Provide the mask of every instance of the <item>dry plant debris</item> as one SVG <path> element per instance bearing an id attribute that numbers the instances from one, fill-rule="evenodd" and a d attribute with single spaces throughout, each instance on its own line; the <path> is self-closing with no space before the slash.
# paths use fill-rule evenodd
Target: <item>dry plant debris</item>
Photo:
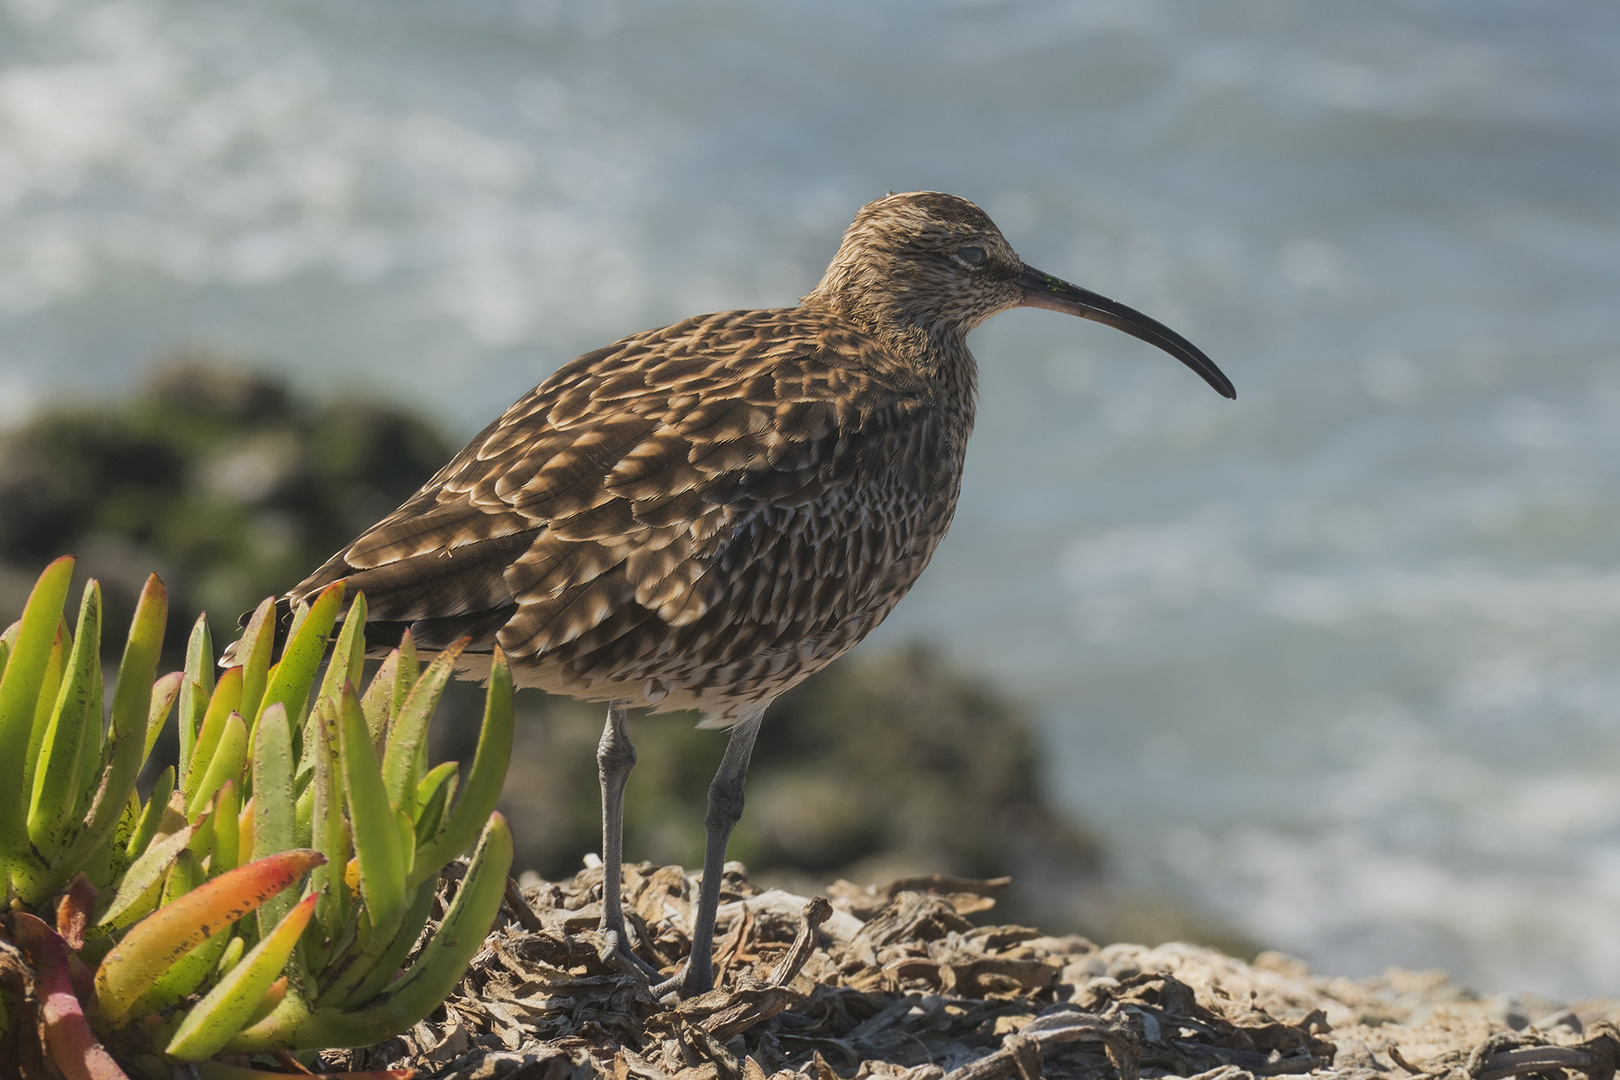
<path id="1" fill-rule="evenodd" d="M 1099 946 L 1080 936 L 1055 937 L 1021 926 L 975 925 L 967 916 L 988 910 L 1006 879 L 911 878 L 874 890 L 838 881 L 822 899 L 754 887 L 739 864 L 728 864 L 721 911 L 716 990 L 694 1000 L 653 999 L 644 980 L 597 929 L 601 875 L 598 864 L 561 883 L 537 882 L 509 888 L 507 916 L 442 1009 L 406 1035 L 369 1050 L 326 1056 L 323 1067 L 410 1067 L 439 1080 L 1125 1080 L 1171 1076 L 1224 1080 L 1295 1074 L 1356 1080 L 1382 1076 L 1428 1080 L 1503 1080 L 1515 1076 L 1612 1080 L 1620 1046 L 1620 1002 L 1591 1002 L 1571 1009 L 1537 998 L 1480 997 L 1436 974 L 1392 969 L 1379 978 L 1358 980 L 1313 975 L 1297 960 L 1272 952 L 1250 964 L 1192 944 Z M 639 955 L 670 971 L 686 954 L 695 881 L 679 867 L 642 864 L 626 870 L 626 913 Z"/>

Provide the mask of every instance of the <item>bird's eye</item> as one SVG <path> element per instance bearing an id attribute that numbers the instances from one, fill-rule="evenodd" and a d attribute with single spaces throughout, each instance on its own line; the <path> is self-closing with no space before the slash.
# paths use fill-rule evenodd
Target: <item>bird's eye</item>
<path id="1" fill-rule="evenodd" d="M 975 245 L 970 245 L 959 248 L 952 257 L 957 261 L 969 267 L 976 268 L 982 266 L 987 260 L 987 255 L 983 247 Z"/>

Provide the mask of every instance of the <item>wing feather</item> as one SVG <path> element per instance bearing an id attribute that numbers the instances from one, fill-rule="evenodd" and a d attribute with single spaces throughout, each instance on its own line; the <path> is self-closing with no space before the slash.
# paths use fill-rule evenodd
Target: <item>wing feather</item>
<path id="1" fill-rule="evenodd" d="M 788 654 L 836 633 L 841 621 L 869 617 L 884 566 L 905 554 L 916 522 L 862 503 L 897 498 L 924 506 L 936 481 L 915 445 L 940 429 L 924 382 L 857 335 L 810 321 L 797 309 L 711 315 L 630 338 L 572 361 L 504 412 L 403 507 L 358 538 L 288 595 L 297 602 L 339 577 L 367 593 L 372 618 L 442 647 L 450 633 L 472 635 L 474 651 L 499 644 L 543 684 L 566 690 L 699 678 L 679 665 L 708 665 L 711 679 L 782 670 Z"/>

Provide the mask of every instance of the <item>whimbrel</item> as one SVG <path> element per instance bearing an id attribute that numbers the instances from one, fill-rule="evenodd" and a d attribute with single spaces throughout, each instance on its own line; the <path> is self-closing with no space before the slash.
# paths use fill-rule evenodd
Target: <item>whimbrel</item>
<path id="1" fill-rule="evenodd" d="M 1226 398 L 1236 396 L 1229 379 L 1193 344 L 1146 315 L 1025 265 L 986 214 L 964 198 L 918 191 L 881 198 L 860 209 L 820 284 L 793 309 L 722 311 L 632 335 L 565 364 L 488 426 L 399 509 L 366 531 L 288 594 L 295 604 L 340 578 L 367 595 L 372 644 L 409 631 L 425 653 L 470 636 L 469 657 L 504 649 L 518 685 L 610 703 L 598 754 L 603 805 L 604 927 L 632 959 L 620 903 L 622 796 L 636 756 L 626 728 L 626 709 L 699 710 L 703 727 L 730 728 L 730 741 L 709 791 L 702 879 L 690 959 L 663 987 L 689 995 L 711 988 L 713 932 L 727 842 L 742 809 L 744 777 L 763 714 L 774 699 L 851 648 L 884 619 L 923 571 L 953 518 L 974 414 L 977 373 L 965 336 L 989 316 L 1021 305 L 1048 308 L 1104 323 L 1153 344 L 1184 362 Z"/>

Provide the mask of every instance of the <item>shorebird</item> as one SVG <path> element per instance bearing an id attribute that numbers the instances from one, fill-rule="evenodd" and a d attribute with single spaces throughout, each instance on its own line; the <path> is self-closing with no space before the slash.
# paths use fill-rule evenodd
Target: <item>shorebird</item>
<path id="1" fill-rule="evenodd" d="M 975 409 L 977 371 L 966 335 L 991 315 L 1020 306 L 1047 308 L 1104 323 L 1170 352 L 1230 399 L 1233 385 L 1201 351 L 1171 329 L 1121 304 L 1026 266 L 985 213 L 965 198 L 916 191 L 882 197 L 860 209 L 820 283 L 794 308 L 713 313 L 629 336 L 568 362 L 489 425 L 400 508 L 360 535 L 287 595 L 295 605 L 338 579 L 369 598 L 368 640 L 375 646 L 409 632 L 425 654 L 470 637 L 464 658 L 505 651 L 517 684 L 609 704 L 598 756 L 603 808 L 603 928 L 634 961 L 620 906 L 623 796 L 636 756 L 626 726 L 627 709 L 698 710 L 702 727 L 730 729 L 729 743 L 709 791 L 701 885 L 688 962 L 654 991 L 692 995 L 711 989 L 713 932 L 727 842 L 743 808 L 743 780 L 764 712 L 774 699 L 848 650 L 883 620 L 922 573 L 953 518 Z"/>

